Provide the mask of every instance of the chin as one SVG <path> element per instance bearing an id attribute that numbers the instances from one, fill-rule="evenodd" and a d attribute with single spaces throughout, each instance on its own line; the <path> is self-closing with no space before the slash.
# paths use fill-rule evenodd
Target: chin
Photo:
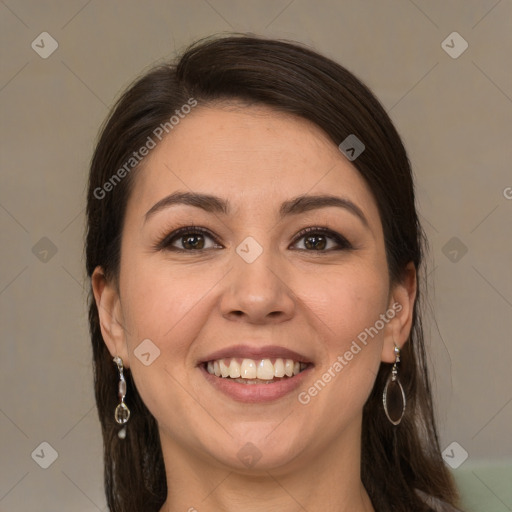
<path id="1" fill-rule="evenodd" d="M 234 435 L 229 439 L 228 444 L 223 446 L 223 450 L 219 452 L 217 444 L 210 453 L 220 463 L 230 469 L 238 472 L 256 475 L 263 472 L 274 471 L 292 464 L 297 457 L 304 449 L 306 444 L 300 432 L 290 432 L 288 428 L 276 433 L 276 422 L 263 428 L 252 428 L 249 432 L 245 428 L 243 434 Z"/>

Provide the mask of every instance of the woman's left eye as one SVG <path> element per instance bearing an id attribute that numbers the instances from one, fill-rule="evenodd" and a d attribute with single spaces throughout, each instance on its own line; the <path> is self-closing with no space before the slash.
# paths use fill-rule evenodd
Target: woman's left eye
<path id="1" fill-rule="evenodd" d="M 341 235 L 325 228 L 308 228 L 299 233 L 292 244 L 295 249 L 313 252 L 324 252 L 334 250 L 350 249 L 351 247 L 350 243 Z"/>

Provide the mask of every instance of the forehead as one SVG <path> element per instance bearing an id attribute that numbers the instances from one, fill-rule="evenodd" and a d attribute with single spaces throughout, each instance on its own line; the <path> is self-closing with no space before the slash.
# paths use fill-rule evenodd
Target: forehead
<path id="1" fill-rule="evenodd" d="M 176 190 L 218 195 L 228 199 L 237 209 L 245 206 L 272 207 L 277 208 L 287 198 L 309 193 L 349 195 L 351 199 L 360 203 L 370 217 L 378 213 L 369 188 L 357 170 L 341 153 L 338 148 L 319 127 L 304 119 L 265 107 L 231 104 L 197 108 L 183 119 L 173 129 L 149 154 L 136 174 L 134 185 L 136 201 L 129 201 L 128 211 L 147 209 L 163 197 Z"/>

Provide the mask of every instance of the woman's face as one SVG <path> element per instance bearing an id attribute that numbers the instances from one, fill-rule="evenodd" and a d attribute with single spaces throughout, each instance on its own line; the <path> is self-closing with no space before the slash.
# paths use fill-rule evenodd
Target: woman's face
<path id="1" fill-rule="evenodd" d="M 232 468 L 259 467 L 263 469 L 294 466 L 338 447 L 357 448 L 363 406 L 371 390 L 381 361 L 393 361 L 392 338 L 400 345 L 400 288 L 390 288 L 382 228 L 375 200 L 358 172 L 321 130 L 309 122 L 262 107 L 224 106 L 195 108 L 149 155 L 137 174 L 127 208 L 122 238 L 119 295 L 111 285 L 100 307 L 104 337 L 113 355 L 119 354 L 130 369 L 142 399 L 158 421 L 164 452 Z"/>

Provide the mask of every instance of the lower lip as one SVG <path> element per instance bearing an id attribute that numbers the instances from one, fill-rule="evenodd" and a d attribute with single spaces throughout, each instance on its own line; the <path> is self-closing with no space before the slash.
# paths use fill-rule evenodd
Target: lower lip
<path id="1" fill-rule="evenodd" d="M 277 400 L 291 393 L 299 387 L 307 376 L 307 373 L 312 369 L 311 365 L 297 375 L 289 378 L 265 384 L 243 384 L 228 378 L 217 377 L 211 374 L 201 365 L 199 367 L 208 382 L 215 388 L 236 401 L 247 403 L 254 403 L 269 402 Z"/>

